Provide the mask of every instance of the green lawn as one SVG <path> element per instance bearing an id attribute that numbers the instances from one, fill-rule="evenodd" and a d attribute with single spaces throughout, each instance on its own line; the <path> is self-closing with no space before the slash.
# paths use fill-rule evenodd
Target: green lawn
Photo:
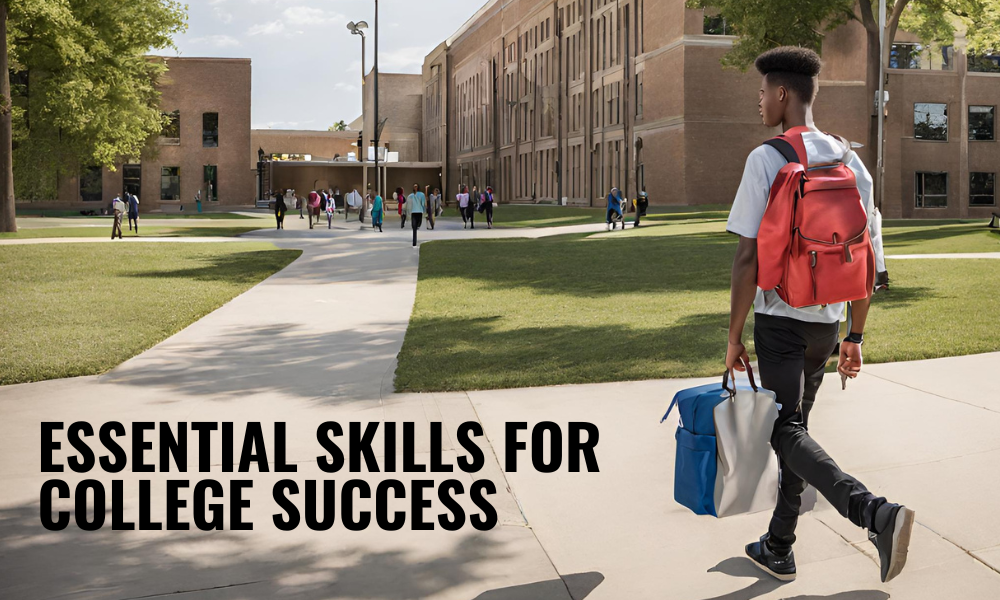
<path id="1" fill-rule="evenodd" d="M 233 219 L 239 220 L 261 218 L 243 214 L 216 212 L 208 213 L 141 213 L 141 218 L 152 219 L 206 219 L 213 220 L 220 219 L 224 220 Z M 112 219 L 108 215 L 82 216 L 79 210 L 75 211 L 69 210 L 25 209 L 18 208 L 15 215 L 19 218 L 69 218 L 92 219 Z M 267 215 L 260 215 L 266 218 Z"/>
<path id="2" fill-rule="evenodd" d="M 494 226 L 498 228 L 537 228 L 606 223 L 606 208 L 568 207 L 549 205 L 509 205 L 505 204 L 494 208 Z M 702 206 L 650 207 L 649 214 L 646 219 L 651 222 L 660 222 L 694 218 L 725 218 L 728 214 L 728 207 L 713 205 Z M 457 208 L 452 207 L 446 210 L 445 217 L 461 218 Z M 485 222 L 485 214 L 476 213 L 476 220 Z M 634 221 L 634 213 L 626 216 L 628 222 Z"/>
<path id="3" fill-rule="evenodd" d="M 883 242 L 886 253 L 899 255 L 908 254 L 965 253 L 1000 252 L 1000 230 L 989 230 L 985 220 L 969 221 L 929 221 L 887 221 L 883 223 Z"/>
<path id="4" fill-rule="evenodd" d="M 50 244 L 0 247 L 0 385 L 102 373 L 169 337 L 291 263 L 301 253 L 296 250 L 280 250 L 267 243 L 133 244 L 118 247 L 101 244 Z"/>
<path id="5" fill-rule="evenodd" d="M 262 228 L 261 226 L 161 226 L 157 225 L 149 226 L 143 226 L 140 221 L 140 237 L 231 237 L 258 230 Z M 0 233 L 0 239 L 74 238 L 83 237 L 110 237 L 111 225 L 110 220 L 107 227 L 81 227 L 21 228 L 17 233 Z M 128 231 L 126 223 L 123 229 L 123 237 L 137 237 L 132 232 Z"/>
<path id="6" fill-rule="evenodd" d="M 436 242 L 423 246 L 416 303 L 399 361 L 395 385 L 401 392 L 489 389 L 596 382 L 721 375 L 729 310 L 729 276 L 736 240 L 724 231 L 724 221 L 697 219 L 644 229 L 540 239 L 479 240 Z M 867 332 L 866 357 L 871 363 L 1000 351 L 996 325 L 1000 320 L 1000 260 L 923 260 L 889 262 L 892 288 L 876 297 Z M 899 236 L 891 239 L 892 250 L 907 249 L 923 240 L 937 253 L 960 246 L 982 248 L 981 232 L 973 228 L 942 237 L 933 228 L 922 233 L 900 228 Z M 490 257 L 469 262 L 467 256 Z"/>

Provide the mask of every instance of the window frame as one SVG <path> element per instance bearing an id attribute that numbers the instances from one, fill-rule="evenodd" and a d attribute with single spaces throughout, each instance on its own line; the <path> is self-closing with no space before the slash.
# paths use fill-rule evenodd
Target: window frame
<path id="1" fill-rule="evenodd" d="M 178 166 L 161 166 L 160 185 L 160 201 L 168 202 L 177 202 L 181 201 L 181 168 Z M 163 178 L 165 177 L 176 178 L 176 197 L 165 197 L 164 195 Z M 176 174 L 165 174 L 169 170 L 176 170 Z"/>
<path id="2" fill-rule="evenodd" d="M 171 124 L 164 126 L 159 137 L 159 143 L 166 145 L 180 145 L 181 141 L 181 116 L 180 111 L 178 108 L 177 110 L 161 113 L 165 116 L 171 117 Z M 172 128 L 176 128 L 176 137 L 168 136 L 167 134 Z"/>
<path id="3" fill-rule="evenodd" d="M 948 190 L 949 180 L 949 176 L 948 172 L 937 172 L 915 171 L 914 190 L 915 208 L 920 209 L 944 209 L 948 208 L 949 195 Z M 925 179 L 927 175 L 940 176 L 944 177 L 945 194 L 932 194 L 922 193 L 922 190 L 926 189 Z M 925 198 L 932 197 L 938 198 L 943 196 L 944 200 L 944 204 L 939 206 L 928 206 Z"/>
<path id="4" fill-rule="evenodd" d="M 219 114 L 218 112 L 203 112 L 202 117 L 202 147 L 207 148 L 218 148 L 220 139 Z M 210 115 L 215 115 L 215 123 L 214 136 L 212 136 L 209 129 L 207 129 L 207 122 L 206 122 Z M 214 143 L 212 143 L 212 138 L 214 137 Z"/>
<path id="5" fill-rule="evenodd" d="M 949 143 L 950 123 L 948 112 L 948 103 L 936 102 L 914 102 L 913 107 L 913 134 L 914 140 L 926 142 Z M 945 122 L 944 129 L 944 139 L 936 139 L 923 137 L 919 137 L 917 130 L 918 124 L 917 119 L 918 107 L 922 105 L 928 105 L 943 106 Z M 928 111 L 924 111 L 928 115 L 927 124 L 930 128 L 930 118 L 931 113 Z"/>
<path id="6" fill-rule="evenodd" d="M 997 206 L 996 197 L 996 172 L 970 172 L 969 191 L 969 207 L 993 207 Z M 982 203 L 973 203 L 973 197 L 987 197 L 987 194 L 973 194 L 973 178 L 978 175 L 986 175 L 990 176 L 990 184 L 992 188 L 992 202 L 988 204 Z"/>
<path id="7" fill-rule="evenodd" d="M 996 141 L 996 117 L 997 109 L 996 105 L 973 105 L 968 105 L 969 139 L 970 142 L 992 141 Z M 972 112 L 974 108 L 987 108 L 991 109 L 990 113 L 992 120 L 990 132 L 990 137 L 985 139 L 973 138 L 972 135 Z"/>

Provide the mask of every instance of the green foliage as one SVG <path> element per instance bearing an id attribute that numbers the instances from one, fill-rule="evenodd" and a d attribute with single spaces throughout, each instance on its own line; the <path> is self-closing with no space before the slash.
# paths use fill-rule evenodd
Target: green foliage
<path id="1" fill-rule="evenodd" d="M 713 8 L 726 17 L 727 24 L 741 34 L 731 50 L 723 58 L 724 66 L 747 70 L 759 54 L 769 49 L 785 45 L 804 46 L 819 51 L 825 31 L 830 31 L 854 18 L 854 0 L 773 0 L 750 2 L 743 0 L 687 0 L 688 8 Z"/>
<path id="2" fill-rule="evenodd" d="M 751 2 L 744 0 L 686 0 L 689 8 L 710 8 L 725 16 L 728 26 L 741 35 L 732 48 L 723 58 L 723 65 L 746 70 L 760 53 L 777 46 L 794 45 L 820 50 L 824 33 L 852 20 L 861 19 L 855 12 L 855 0 L 762 0 Z M 899 29 L 915 33 L 926 44 L 948 45 L 954 42 L 956 29 L 965 29 L 970 52 L 979 52 L 1000 49 L 1000 3 L 995 0 L 897 0 L 907 2 L 899 16 Z M 878 0 L 860 0 L 869 3 L 876 18 L 878 13 Z M 888 5 L 889 16 L 898 2 L 889 0 Z"/>
<path id="3" fill-rule="evenodd" d="M 345 120 L 341 120 L 330 127 L 329 126 L 328 131 L 336 131 L 340 132 L 348 130 L 348 126 Z"/>
<path id="4" fill-rule="evenodd" d="M 14 113 L 16 180 L 19 190 L 30 195 L 43 195 L 52 191 L 54 183 L 37 181 L 63 166 L 90 165 L 111 167 L 122 159 L 139 157 L 147 142 L 159 133 L 164 122 L 158 106 L 159 94 L 154 87 L 158 78 L 167 70 L 162 61 L 145 55 L 151 50 L 173 47 L 172 36 L 186 28 L 186 7 L 173 0 L 132 0 L 122 3 L 105 0 L 10 0 L 9 49 L 12 72 L 27 73 L 27 84 L 13 103 L 21 109 Z"/>

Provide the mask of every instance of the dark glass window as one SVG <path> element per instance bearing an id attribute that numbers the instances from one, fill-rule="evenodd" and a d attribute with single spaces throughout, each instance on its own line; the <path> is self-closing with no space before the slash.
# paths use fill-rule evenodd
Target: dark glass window
<path id="1" fill-rule="evenodd" d="M 947 104 L 929 103 L 915 103 L 914 108 L 914 138 L 922 140 L 948 141 L 948 121 Z"/>
<path id="2" fill-rule="evenodd" d="M 969 141 L 990 141 L 995 139 L 994 131 L 995 123 L 995 106 L 969 106 Z"/>
<path id="3" fill-rule="evenodd" d="M 921 173 L 919 171 L 916 175 L 916 208 L 942 208 L 947 207 L 948 193 L 948 186 L 947 173 Z"/>
<path id="4" fill-rule="evenodd" d="M 180 167 L 161 167 L 161 200 L 170 201 L 180 200 Z"/>
<path id="5" fill-rule="evenodd" d="M 889 60 L 889 68 L 896 69 L 921 69 L 920 58 L 923 48 L 920 44 L 908 43 L 895 43 L 891 45 Z"/>
<path id="6" fill-rule="evenodd" d="M 82 201 L 87 202 L 97 202 L 101 201 L 103 192 L 102 187 L 102 180 L 103 168 L 99 167 L 90 167 L 83 169 L 80 175 L 80 196 Z"/>
<path id="7" fill-rule="evenodd" d="M 968 70 L 971 72 L 1000 72 L 1000 54 L 968 54 Z"/>
<path id="8" fill-rule="evenodd" d="M 219 117 L 218 113 L 203 113 L 203 147 L 218 147 L 219 143 Z"/>
<path id="9" fill-rule="evenodd" d="M 162 113 L 171 120 L 165 125 L 161 133 L 161 138 L 168 142 L 180 143 L 180 113 L 178 109 L 170 113 Z"/>
<path id="10" fill-rule="evenodd" d="M 995 173 L 973 172 L 970 175 L 970 206 L 996 206 L 995 189 Z"/>
<path id="11" fill-rule="evenodd" d="M 218 201 L 217 165 L 205 165 L 203 171 L 203 179 L 205 183 L 205 196 L 208 201 Z"/>

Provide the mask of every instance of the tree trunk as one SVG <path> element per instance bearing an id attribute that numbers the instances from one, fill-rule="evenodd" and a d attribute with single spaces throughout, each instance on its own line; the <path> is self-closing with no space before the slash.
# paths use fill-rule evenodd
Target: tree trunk
<path id="1" fill-rule="evenodd" d="M 12 165 L 12 116 L 11 111 L 12 103 L 10 85 L 7 46 L 7 18 L 8 8 L 6 0 L 0 0 L 0 232 L 16 232 L 15 207 Z"/>

